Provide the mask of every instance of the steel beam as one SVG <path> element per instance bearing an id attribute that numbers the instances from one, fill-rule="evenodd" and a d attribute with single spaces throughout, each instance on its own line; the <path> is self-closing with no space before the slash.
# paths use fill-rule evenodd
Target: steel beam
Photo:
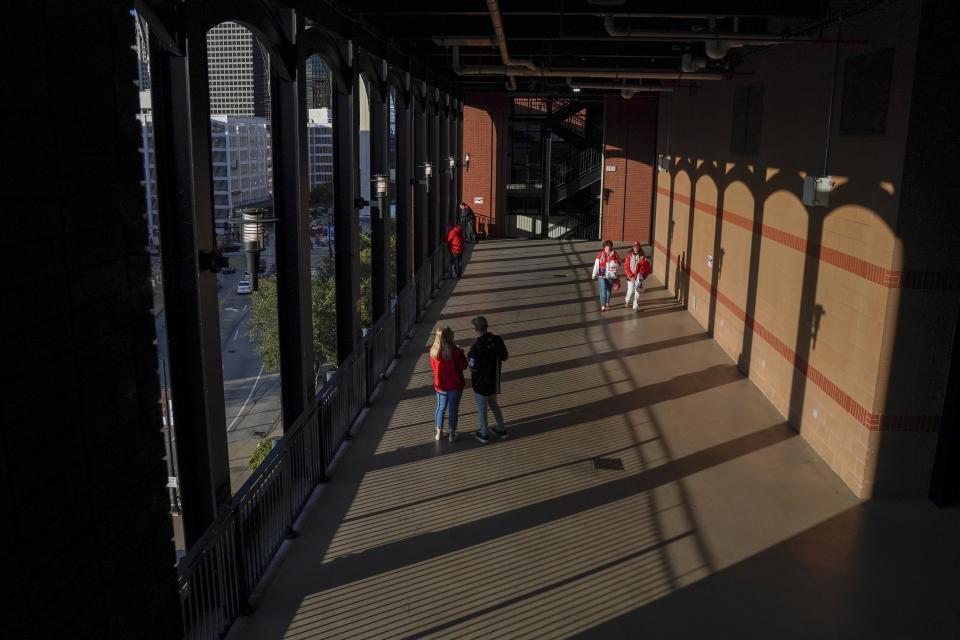
<path id="1" fill-rule="evenodd" d="M 410 100 L 402 100 L 398 98 L 395 102 L 396 130 L 396 179 L 395 183 L 396 237 L 396 251 L 397 287 L 399 293 L 411 280 L 413 259 L 413 189 L 410 182 L 416 174 L 414 165 L 412 132 L 412 110 Z"/>
<path id="2" fill-rule="evenodd" d="M 307 120 L 305 102 L 305 59 L 301 57 L 297 60 L 296 80 L 291 81 L 283 78 L 271 64 L 272 139 L 274 208 L 276 218 L 277 295 L 280 353 L 282 417 L 285 429 L 293 425 L 310 404 L 315 391 L 311 307 L 310 264 L 311 245 L 309 235 Z M 302 18 L 298 19 L 290 9 L 280 9 L 278 17 L 287 37 L 292 41 L 295 34 L 303 29 Z"/>
<path id="3" fill-rule="evenodd" d="M 414 166 L 413 177 L 415 181 L 414 196 L 414 267 L 418 270 L 425 264 L 427 256 L 430 252 L 429 245 L 429 214 L 428 191 L 424 178 L 423 165 L 428 160 L 427 125 L 427 106 L 425 98 L 414 96 L 411 101 L 413 108 L 413 136 Z"/>
<path id="4" fill-rule="evenodd" d="M 181 36 L 187 57 L 176 57 L 163 48 L 155 36 L 151 35 L 153 118 L 161 240 L 163 248 L 163 277 L 172 398 L 174 406 L 178 476 L 183 506 L 185 543 L 188 549 L 198 541 L 231 496 L 223 388 L 216 273 L 208 269 L 216 250 L 211 180 L 209 101 L 205 32 L 197 28 Z"/>
<path id="5" fill-rule="evenodd" d="M 350 355 L 360 340 L 360 327 L 359 304 L 360 299 L 359 258 L 359 237 L 357 200 L 359 193 L 357 182 L 358 110 L 356 91 L 360 80 L 353 68 L 349 73 L 347 87 L 332 85 L 334 173 L 335 177 L 334 205 L 337 342 L 337 359 L 340 364 Z"/>
<path id="6" fill-rule="evenodd" d="M 389 207 L 383 212 L 375 194 L 375 187 L 371 184 L 371 213 L 372 321 L 376 322 L 389 307 L 390 281 L 388 253 L 387 225 L 386 220 L 389 216 Z M 369 92 L 370 118 L 370 155 L 371 179 L 375 174 L 389 174 L 389 124 L 388 101 L 385 83 L 383 91 Z M 370 83 L 378 82 L 377 78 L 369 78 Z"/>
<path id="7" fill-rule="evenodd" d="M 441 236 L 445 239 L 448 226 L 451 221 L 451 211 L 449 206 L 451 189 L 451 174 L 447 159 L 450 155 L 450 141 L 449 110 L 442 105 L 439 105 L 438 114 L 438 146 L 439 164 L 436 171 L 439 201 L 438 206 Z"/>
<path id="8" fill-rule="evenodd" d="M 440 212 L 440 190 L 438 182 L 444 175 L 440 167 L 440 147 L 439 124 L 440 120 L 439 105 L 434 101 L 430 100 L 427 121 L 427 151 L 429 160 L 433 166 L 433 176 L 428 199 L 428 218 L 429 222 L 428 243 L 428 250 L 431 254 L 443 241 L 446 236 L 441 234 L 446 229 L 441 229 Z"/>

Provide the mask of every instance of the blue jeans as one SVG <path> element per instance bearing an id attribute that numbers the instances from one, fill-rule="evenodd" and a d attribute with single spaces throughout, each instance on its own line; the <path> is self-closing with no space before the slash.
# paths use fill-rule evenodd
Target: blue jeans
<path id="1" fill-rule="evenodd" d="M 480 433 L 485 436 L 488 435 L 487 410 L 488 405 L 492 411 L 497 423 L 497 427 L 502 430 L 504 429 L 504 421 L 502 413 L 497 400 L 497 395 L 483 396 L 485 395 L 475 394 L 475 398 L 478 411 Z"/>
<path id="2" fill-rule="evenodd" d="M 458 423 L 458 415 L 459 405 L 463 390 L 457 389 L 441 392 L 437 392 L 437 407 L 435 415 L 435 425 L 438 430 L 443 428 L 444 416 L 449 408 L 449 417 L 448 419 L 449 429 L 451 433 L 456 431 Z"/>
<path id="3" fill-rule="evenodd" d="M 612 297 L 613 281 L 601 276 L 598 278 L 600 295 L 600 301 L 602 306 L 608 306 Z"/>

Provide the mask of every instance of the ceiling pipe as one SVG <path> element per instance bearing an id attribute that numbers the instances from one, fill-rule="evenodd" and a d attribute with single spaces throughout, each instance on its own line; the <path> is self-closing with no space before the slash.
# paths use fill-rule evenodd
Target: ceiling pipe
<path id="1" fill-rule="evenodd" d="M 655 93 L 672 92 L 675 88 L 671 86 L 631 85 L 608 83 L 583 83 L 572 82 L 568 83 L 571 88 L 620 91 L 622 95 L 629 93 L 631 98 L 636 93 Z"/>
<path id="2" fill-rule="evenodd" d="M 431 39 L 437 46 L 444 47 L 462 46 L 465 47 L 478 47 L 495 46 L 497 43 L 496 39 L 488 37 L 439 37 L 435 36 Z"/>
<path id="3" fill-rule="evenodd" d="M 510 57 L 507 45 L 505 32 L 503 26 L 502 19 L 497 0 L 487 0 L 487 6 L 494 29 L 497 43 L 504 66 L 511 67 L 522 67 L 534 72 L 538 71 L 538 67 L 530 60 L 514 60 Z"/>
<path id="4" fill-rule="evenodd" d="M 641 69 L 629 70 L 613 68 L 584 68 L 532 69 L 516 66 L 477 66 L 461 67 L 459 63 L 459 47 L 453 47 L 452 66 L 456 75 L 502 75 L 519 77 L 568 78 L 575 77 L 618 80 L 643 80 L 647 79 L 660 80 L 693 80 L 716 81 L 726 79 L 729 74 L 708 72 L 685 73 L 681 71 L 667 71 L 656 69 Z"/>
<path id="5" fill-rule="evenodd" d="M 625 28 L 617 26 L 615 17 L 609 15 L 604 15 L 604 27 L 610 36 L 619 37 L 625 37 L 654 42 L 694 42 L 722 40 L 729 41 L 735 46 L 741 46 L 754 45 L 759 46 L 774 45 L 795 42 L 799 43 L 820 42 L 811 36 L 778 36 L 767 34 L 722 33 L 713 32 L 679 31 L 632 30 L 629 26 Z"/>

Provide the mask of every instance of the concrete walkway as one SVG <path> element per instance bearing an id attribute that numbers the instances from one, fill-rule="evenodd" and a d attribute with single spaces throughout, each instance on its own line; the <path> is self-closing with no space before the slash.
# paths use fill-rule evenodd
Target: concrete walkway
<path id="1" fill-rule="evenodd" d="M 247 639 L 367 638 L 754 637 L 763 638 L 958 637 L 960 622 L 955 596 L 960 592 L 960 519 L 955 511 L 939 511 L 923 502 L 860 504 L 697 324 L 656 282 L 644 295 L 641 314 L 618 307 L 602 315 L 590 271 L 597 243 L 494 241 L 478 244 L 462 281 L 447 284 L 384 388 L 252 616 L 239 620 L 229 637 Z M 471 343 L 470 318 L 484 314 L 510 347 L 502 402 L 512 437 L 484 445 L 469 436 L 478 424 L 471 391 L 461 404 L 463 440 L 454 444 L 433 440 L 434 395 L 426 350 L 436 323 L 450 323 L 464 348 Z M 594 458 L 608 458 L 621 469 L 595 469 Z"/>

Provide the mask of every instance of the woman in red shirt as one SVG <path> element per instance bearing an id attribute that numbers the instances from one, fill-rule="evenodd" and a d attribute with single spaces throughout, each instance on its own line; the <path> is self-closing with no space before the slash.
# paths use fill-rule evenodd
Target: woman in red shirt
<path id="1" fill-rule="evenodd" d="M 457 430 L 459 404 L 465 384 L 463 372 L 467 365 L 467 361 L 463 352 L 454 341 L 454 332 L 449 326 L 437 327 L 434 344 L 430 350 L 430 361 L 434 375 L 434 387 L 437 394 L 437 406 L 435 416 L 436 440 L 440 440 L 443 434 L 444 415 L 449 408 L 449 441 L 454 443 L 459 437 Z"/>

